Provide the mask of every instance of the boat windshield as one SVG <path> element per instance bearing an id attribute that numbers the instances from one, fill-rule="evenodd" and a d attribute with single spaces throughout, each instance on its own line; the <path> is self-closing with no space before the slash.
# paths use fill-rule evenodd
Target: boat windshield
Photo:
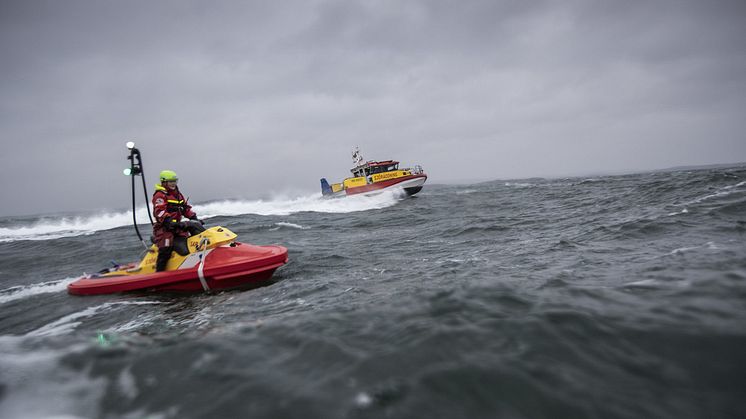
<path id="1" fill-rule="evenodd" d="M 398 164 L 390 164 L 392 165 L 378 166 L 371 167 L 370 173 L 372 174 L 381 173 L 392 171 L 394 171 L 398 169 Z"/>
<path id="2" fill-rule="evenodd" d="M 351 169 L 352 174 L 356 177 L 368 176 L 379 173 L 383 173 L 398 170 L 399 162 L 393 162 L 390 164 L 377 164 L 373 163 L 373 165 L 367 164 L 363 166 L 359 166 Z"/>

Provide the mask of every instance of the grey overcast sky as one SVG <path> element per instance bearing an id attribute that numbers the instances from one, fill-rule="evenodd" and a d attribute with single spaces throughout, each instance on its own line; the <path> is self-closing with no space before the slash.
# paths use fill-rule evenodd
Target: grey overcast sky
<path id="1" fill-rule="evenodd" d="M 526 1 L 522 0 L 350 0 L 228 1 L 0 0 L 0 216 L 130 206 L 129 181 L 120 171 L 127 166 L 125 141 L 134 140 L 142 152 L 150 191 L 161 168 L 178 171 L 183 192 L 197 202 L 217 198 L 255 198 L 317 192 L 320 176 L 337 182 L 349 174 L 351 148 L 358 145 L 366 159 L 396 159 L 407 165 L 422 164 L 433 183 L 454 183 L 507 178 L 550 177 L 627 172 L 676 166 L 746 161 L 746 0 L 603 1 L 599 0 Z"/>

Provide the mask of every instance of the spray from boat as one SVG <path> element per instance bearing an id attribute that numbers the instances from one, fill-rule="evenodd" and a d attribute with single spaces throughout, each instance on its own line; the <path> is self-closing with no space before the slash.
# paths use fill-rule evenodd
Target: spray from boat
<path id="1" fill-rule="evenodd" d="M 192 205 L 203 219 L 249 215 L 272 216 L 286 216 L 302 212 L 335 213 L 339 214 L 387 208 L 394 205 L 402 199 L 402 195 L 393 190 L 385 193 L 373 196 L 358 195 L 345 200 L 325 200 L 316 193 L 294 197 L 279 197 L 271 199 L 247 200 L 235 199 L 215 201 Z M 0 227 L 0 242 L 10 242 L 26 240 L 49 240 L 94 234 L 99 231 L 132 226 L 133 212 L 130 210 L 61 217 L 50 217 L 44 216 L 25 220 L 6 227 Z M 138 208 L 135 215 L 138 220 L 147 220 L 147 209 Z"/>

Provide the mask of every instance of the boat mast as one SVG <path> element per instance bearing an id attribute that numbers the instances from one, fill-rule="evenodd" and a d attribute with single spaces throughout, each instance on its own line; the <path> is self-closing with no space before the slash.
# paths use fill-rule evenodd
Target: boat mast
<path id="1" fill-rule="evenodd" d="M 364 165 L 364 160 L 358 146 L 355 146 L 352 152 L 353 167 L 351 171 L 354 176 L 361 176 L 360 168 Z"/>
<path id="2" fill-rule="evenodd" d="M 355 146 L 352 153 L 353 165 L 354 163 L 355 167 L 360 166 L 363 162 L 364 160 L 359 150 L 359 146 Z"/>

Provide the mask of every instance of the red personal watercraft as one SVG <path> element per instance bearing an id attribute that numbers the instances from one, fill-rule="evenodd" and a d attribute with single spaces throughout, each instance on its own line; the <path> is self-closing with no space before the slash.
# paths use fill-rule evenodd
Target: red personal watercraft
<path id="1" fill-rule="evenodd" d="M 157 246 L 152 246 L 140 262 L 124 265 L 118 265 L 95 274 L 85 275 L 67 286 L 68 293 L 78 295 L 91 295 L 115 293 L 131 291 L 180 292 L 206 292 L 259 285 L 269 280 L 276 269 L 288 261 L 287 249 L 279 245 L 259 246 L 234 241 L 236 234 L 223 227 L 212 227 L 197 235 L 187 238 L 189 254 L 183 256 L 174 252 L 168 263 L 166 272 L 155 272 L 155 265 L 157 257 Z"/>
<path id="2" fill-rule="evenodd" d="M 126 146 L 130 151 L 131 166 L 123 172 L 132 177 L 133 222 L 139 239 L 145 244 L 146 252 L 140 262 L 114 266 L 90 275 L 85 275 L 68 285 L 67 289 L 70 294 L 79 295 L 93 295 L 135 291 L 174 292 L 207 292 L 244 287 L 258 286 L 268 281 L 276 269 L 289 261 L 286 247 L 275 245 L 259 246 L 236 241 L 237 235 L 228 229 L 218 226 L 206 229 L 200 226 L 197 233 L 187 238 L 186 248 L 180 254 L 175 250 L 167 263 L 166 271 L 156 272 L 155 268 L 158 252 L 157 245 L 146 245 L 139 231 L 135 217 L 135 176 L 143 176 L 143 189 L 147 206 L 148 199 L 140 153 L 130 141 Z"/>

